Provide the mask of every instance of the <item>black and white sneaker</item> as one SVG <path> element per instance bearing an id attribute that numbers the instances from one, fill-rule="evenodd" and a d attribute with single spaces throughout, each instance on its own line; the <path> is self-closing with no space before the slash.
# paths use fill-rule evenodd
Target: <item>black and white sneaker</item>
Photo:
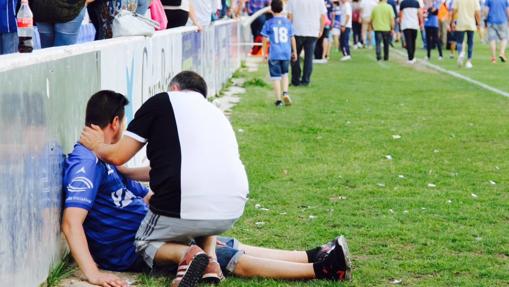
<path id="1" fill-rule="evenodd" d="M 351 261 L 348 247 L 347 242 L 345 237 L 341 236 L 334 240 L 334 244 L 323 260 L 317 263 L 314 263 L 314 268 L 317 279 L 335 280 L 342 281 L 351 280 Z"/>
<path id="2" fill-rule="evenodd" d="M 275 107 L 278 108 L 282 108 L 283 106 L 283 102 L 279 100 L 278 99 L 275 103 Z"/>

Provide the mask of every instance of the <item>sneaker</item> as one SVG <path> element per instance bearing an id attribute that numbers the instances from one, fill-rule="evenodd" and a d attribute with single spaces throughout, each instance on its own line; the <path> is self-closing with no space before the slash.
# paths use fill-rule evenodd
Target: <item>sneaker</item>
<path id="1" fill-rule="evenodd" d="M 458 58 L 457 63 L 458 67 L 462 67 L 464 62 L 464 55 L 462 54 L 460 54 Z"/>
<path id="2" fill-rule="evenodd" d="M 473 66 L 470 60 L 468 60 L 465 65 L 465 68 L 469 69 L 473 68 Z"/>
<path id="3" fill-rule="evenodd" d="M 285 105 L 285 106 L 289 106 L 293 104 L 292 103 L 291 99 L 288 94 L 289 93 L 284 93 L 282 99 L 283 97 L 283 101 Z"/>
<path id="4" fill-rule="evenodd" d="M 343 56 L 340 61 L 347 61 L 351 60 L 351 56 L 349 55 L 345 56 Z"/>
<path id="5" fill-rule="evenodd" d="M 430 60 L 430 58 L 426 56 L 424 59 L 424 61 L 429 62 Z"/>
<path id="6" fill-rule="evenodd" d="M 195 245 L 189 247 L 181 262 L 179 264 L 176 277 L 171 283 L 171 287 L 193 287 L 197 285 L 209 263 L 209 258 L 205 252 L 202 249 Z"/>
<path id="7" fill-rule="evenodd" d="M 283 106 L 283 102 L 279 100 L 278 99 L 275 103 L 276 108 L 282 108 Z"/>
<path id="8" fill-rule="evenodd" d="M 217 260 L 213 259 L 209 257 L 209 262 L 200 281 L 200 282 L 208 284 L 219 284 L 224 278 L 221 268 Z"/>
<path id="9" fill-rule="evenodd" d="M 499 58 L 501 61 L 501 62 L 505 62 L 503 63 L 507 62 L 507 59 L 505 55 L 500 55 Z"/>
<path id="10" fill-rule="evenodd" d="M 406 63 L 412 65 L 416 63 L 416 59 L 415 58 L 411 60 L 406 61 L 408 62 Z"/>
<path id="11" fill-rule="evenodd" d="M 351 280 L 351 263 L 350 256 L 346 240 L 342 235 L 334 240 L 333 245 L 330 250 L 325 257 L 321 262 L 315 263 L 318 270 L 319 271 L 315 271 L 318 279 L 336 280 L 343 281 L 347 280 Z"/>
<path id="12" fill-rule="evenodd" d="M 438 58 L 438 61 L 442 61 L 443 59 L 442 55 L 441 57 L 440 55 Z"/>

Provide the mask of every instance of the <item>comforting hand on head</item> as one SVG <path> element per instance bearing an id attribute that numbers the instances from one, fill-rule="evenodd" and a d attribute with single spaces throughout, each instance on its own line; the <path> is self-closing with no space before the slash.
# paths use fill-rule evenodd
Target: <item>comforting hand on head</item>
<path id="1" fill-rule="evenodd" d="M 91 127 L 86 126 L 82 131 L 80 138 L 80 143 L 89 149 L 95 152 L 96 152 L 100 145 L 105 143 L 104 137 L 104 133 L 100 127 L 92 124 Z"/>

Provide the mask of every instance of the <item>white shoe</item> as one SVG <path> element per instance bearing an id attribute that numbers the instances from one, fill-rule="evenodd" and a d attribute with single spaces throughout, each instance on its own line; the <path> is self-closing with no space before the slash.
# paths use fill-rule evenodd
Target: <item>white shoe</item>
<path id="1" fill-rule="evenodd" d="M 465 68 L 469 69 L 473 68 L 473 66 L 470 60 L 469 59 L 466 63 Z"/>
<path id="2" fill-rule="evenodd" d="M 428 62 L 430 61 L 430 58 L 426 56 L 424 59 L 427 63 Z"/>
<path id="3" fill-rule="evenodd" d="M 408 62 L 406 63 L 412 65 L 416 63 L 416 59 L 415 58 L 411 60 L 406 61 Z"/>
<path id="4" fill-rule="evenodd" d="M 458 57 L 457 61 L 458 67 L 462 67 L 463 65 L 464 59 L 464 55 L 462 52 Z"/>
<path id="5" fill-rule="evenodd" d="M 441 57 L 438 57 L 438 60 L 441 61 L 443 60 L 443 57 L 439 56 Z"/>
<path id="6" fill-rule="evenodd" d="M 348 56 L 344 56 L 339 60 L 342 61 L 347 61 L 351 60 L 351 56 L 349 54 Z"/>

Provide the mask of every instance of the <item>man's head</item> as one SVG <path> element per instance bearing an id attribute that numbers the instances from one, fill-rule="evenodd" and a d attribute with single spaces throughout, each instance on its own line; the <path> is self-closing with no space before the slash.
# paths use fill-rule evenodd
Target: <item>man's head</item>
<path id="1" fill-rule="evenodd" d="M 207 85 L 204 79 L 198 74 L 194 72 L 190 71 L 182 71 L 173 78 L 170 83 L 170 91 L 185 91 L 183 90 L 194 91 L 202 94 L 206 99 L 207 95 Z"/>
<path id="2" fill-rule="evenodd" d="M 271 8 L 272 12 L 278 14 L 282 12 L 283 10 L 283 4 L 282 0 L 272 0 L 271 4 Z"/>
<path id="3" fill-rule="evenodd" d="M 129 102 L 127 98 L 122 94 L 107 90 L 103 90 L 94 94 L 89 100 L 87 104 L 85 124 L 88 126 L 95 125 L 99 126 L 103 131 L 105 136 L 105 140 L 111 143 L 116 143 L 121 137 L 125 127 L 124 108 Z"/>

